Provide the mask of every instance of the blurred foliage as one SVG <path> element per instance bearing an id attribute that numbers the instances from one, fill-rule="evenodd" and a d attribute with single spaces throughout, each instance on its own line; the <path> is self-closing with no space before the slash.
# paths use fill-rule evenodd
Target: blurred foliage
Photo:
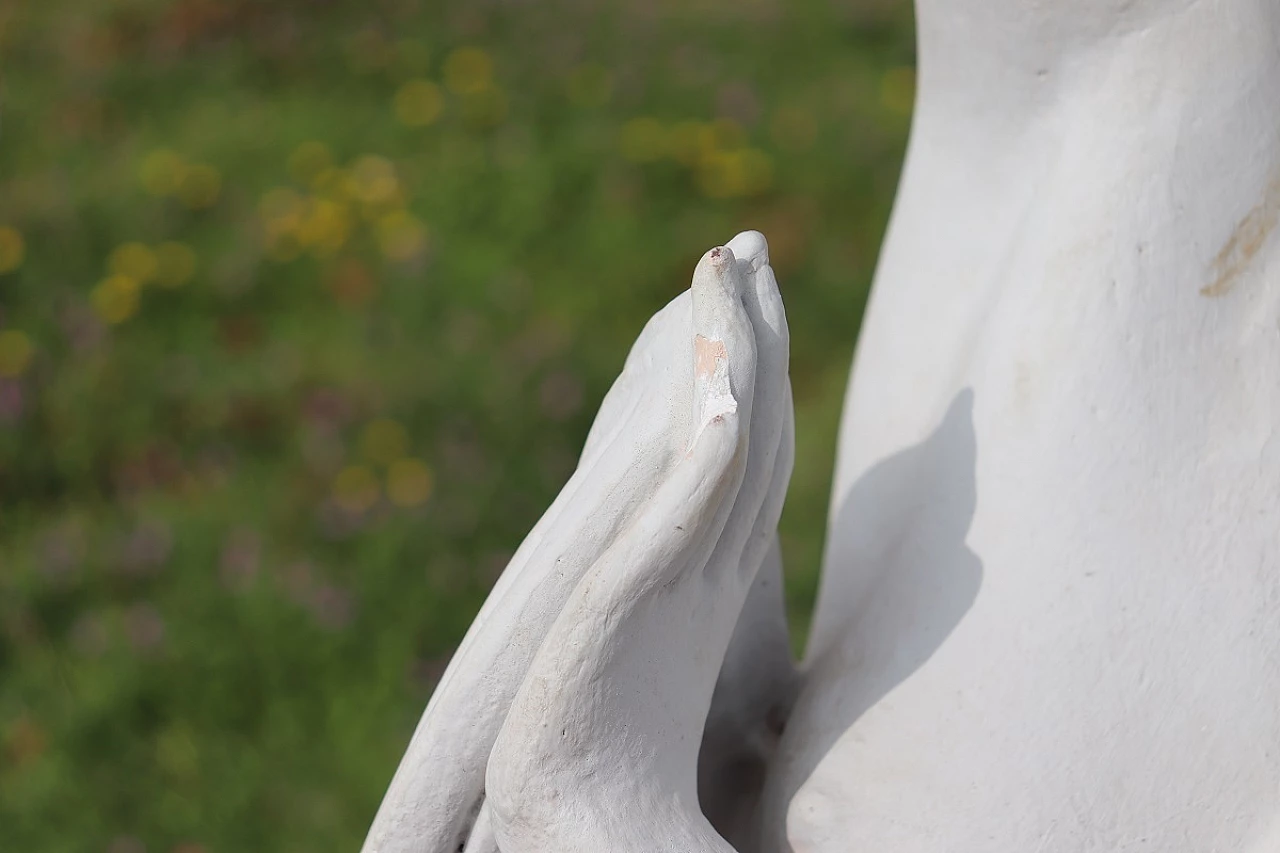
<path id="1" fill-rule="evenodd" d="M 800 452 L 783 529 L 793 617 L 802 630 L 816 585 L 836 426 L 852 345 L 905 144 L 913 85 L 910 8 L 904 0 L 646 0 L 642 2 L 330 0 L 58 0 L 0 6 L 4 82 L 0 144 L 0 850 L 131 853 L 356 849 L 434 683 L 505 561 L 568 476 L 595 409 L 644 321 L 684 287 L 701 252 L 748 226 L 767 234 L 790 316 Z"/>

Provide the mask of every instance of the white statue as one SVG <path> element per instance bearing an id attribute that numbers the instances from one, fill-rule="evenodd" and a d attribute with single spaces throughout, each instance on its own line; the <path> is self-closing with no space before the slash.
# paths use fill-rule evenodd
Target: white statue
<path id="1" fill-rule="evenodd" d="M 750 231 L 702 258 L 690 289 L 648 324 L 601 408 L 576 473 L 502 575 L 432 699 L 365 843 L 368 853 L 568 853 L 604 851 L 723 853 L 1202 851 L 1276 853 L 1280 833 L 1280 1 L 1266 0 L 918 0 L 919 92 L 908 157 L 845 404 L 821 591 L 805 663 L 797 673 L 788 661 L 775 528 L 790 471 L 792 434 L 785 321 L 763 238 Z"/>

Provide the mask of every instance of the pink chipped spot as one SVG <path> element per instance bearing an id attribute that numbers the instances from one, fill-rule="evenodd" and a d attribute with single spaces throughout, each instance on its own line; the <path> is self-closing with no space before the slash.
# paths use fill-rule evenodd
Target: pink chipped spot
<path id="1" fill-rule="evenodd" d="M 698 334 L 695 338 L 695 372 L 697 376 L 705 378 L 711 377 L 715 371 L 717 363 L 727 358 L 727 351 L 724 342 L 719 340 L 710 340 Z"/>

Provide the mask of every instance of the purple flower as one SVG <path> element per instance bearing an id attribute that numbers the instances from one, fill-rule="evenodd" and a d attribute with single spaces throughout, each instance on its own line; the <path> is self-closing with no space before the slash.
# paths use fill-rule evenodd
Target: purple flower
<path id="1" fill-rule="evenodd" d="M 309 603 L 309 609 L 321 627 L 331 631 L 336 631 L 346 626 L 351 620 L 354 607 L 350 596 L 346 591 L 331 583 L 323 583 L 312 591 Z"/>
<path id="2" fill-rule="evenodd" d="M 138 524 L 126 538 L 120 549 L 120 561 L 122 569 L 128 574 L 135 575 L 150 574 L 162 567 L 171 553 L 173 542 L 172 532 L 166 522 L 159 520 L 147 520 Z"/>
<path id="3" fill-rule="evenodd" d="M 163 643 L 166 632 L 164 620 L 154 606 L 147 603 L 139 603 L 131 606 L 125 613 L 125 630 L 129 641 L 135 650 L 145 653 L 157 651 Z"/>
<path id="4" fill-rule="evenodd" d="M 60 582 L 70 579 L 82 563 L 84 556 L 84 544 L 82 532 L 78 526 L 71 522 L 64 522 L 45 533 L 40 546 L 40 571 L 48 579 Z"/>
<path id="5" fill-rule="evenodd" d="M 22 386 L 18 381 L 10 380 L 0 380 L 0 423 L 11 423 L 18 420 L 24 410 L 24 396 Z"/>
<path id="6" fill-rule="evenodd" d="M 106 853 L 147 853 L 146 845 L 136 837 L 127 835 L 121 835 L 112 840 L 106 848 Z"/>
<path id="7" fill-rule="evenodd" d="M 224 585 L 233 590 L 243 591 L 249 588 L 258 574 L 261 562 L 262 543 L 259 536 L 253 529 L 241 528 L 232 532 L 224 545 L 220 560 L 220 575 Z"/>

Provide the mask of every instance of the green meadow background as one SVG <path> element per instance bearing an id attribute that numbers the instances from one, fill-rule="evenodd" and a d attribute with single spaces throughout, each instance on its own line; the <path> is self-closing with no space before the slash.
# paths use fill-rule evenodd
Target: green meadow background
<path id="1" fill-rule="evenodd" d="M 0 5 L 0 852 L 217 853 L 356 850 L 434 683 L 504 563 L 571 472 L 594 411 L 645 319 L 686 286 L 698 255 L 747 227 L 767 234 L 791 322 L 799 455 L 782 529 L 792 614 L 799 638 L 814 596 L 838 413 L 857 327 L 905 147 L 914 84 L 911 10 L 906 0 L 447 0 L 27 0 Z"/>

